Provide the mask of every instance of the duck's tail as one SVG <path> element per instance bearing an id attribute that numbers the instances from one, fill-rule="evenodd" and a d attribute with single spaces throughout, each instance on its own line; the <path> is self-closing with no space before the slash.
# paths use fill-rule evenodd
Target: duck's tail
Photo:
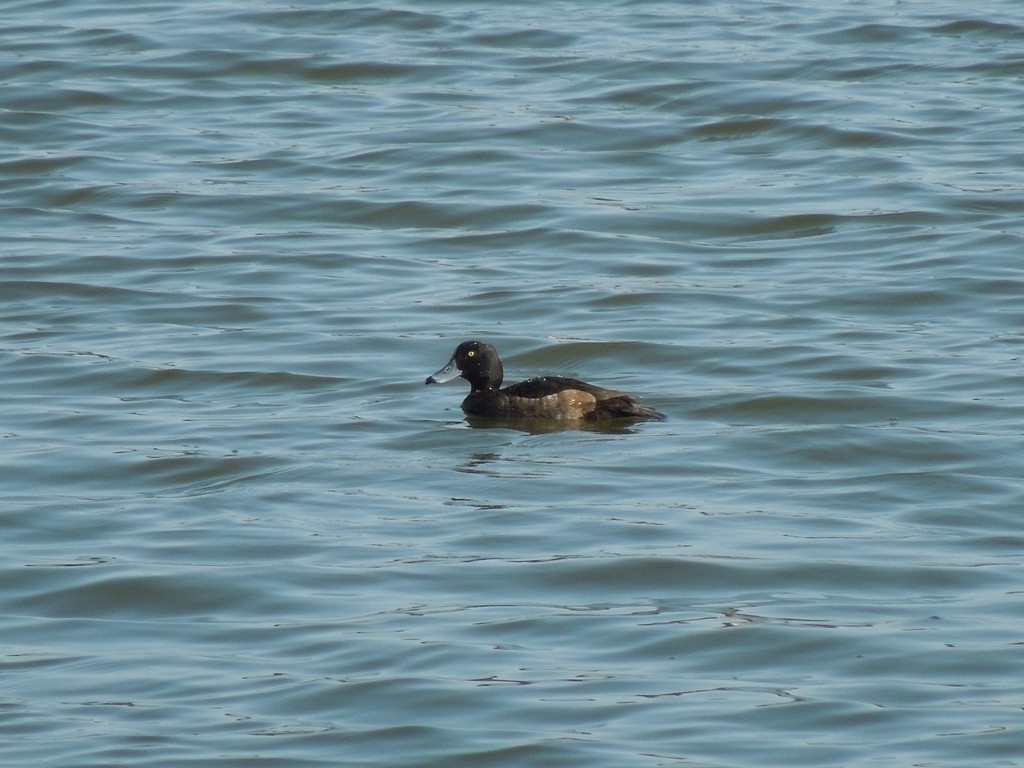
<path id="1" fill-rule="evenodd" d="M 667 419 L 666 415 L 652 408 L 640 404 L 627 396 L 619 396 L 600 401 L 596 414 L 600 418 L 622 418 L 652 420 L 661 421 Z"/>

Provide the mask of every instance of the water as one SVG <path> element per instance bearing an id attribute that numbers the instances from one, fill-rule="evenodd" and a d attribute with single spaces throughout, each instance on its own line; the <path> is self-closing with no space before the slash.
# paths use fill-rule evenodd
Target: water
<path id="1" fill-rule="evenodd" d="M 0 763 L 15 766 L 491 765 L 904 766 L 1024 765 L 1022 446 L 1024 18 L 1015 2 L 790 4 L 609 2 L 592 4 L 98 3 L 32 0 L 0 9 L 0 302 L 2 549 L 0 553 Z M 670 419 L 619 430 L 472 429 L 458 409 L 465 385 L 422 386 L 463 338 L 496 343 L 510 379 L 559 372 L 635 393 Z"/>

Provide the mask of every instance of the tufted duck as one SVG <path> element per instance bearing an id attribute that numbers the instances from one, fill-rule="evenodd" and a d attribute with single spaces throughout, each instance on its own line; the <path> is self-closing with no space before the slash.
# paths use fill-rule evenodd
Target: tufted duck
<path id="1" fill-rule="evenodd" d="M 449 362 L 440 370 L 426 379 L 426 384 L 449 382 L 460 376 L 470 381 L 471 391 L 462 403 L 463 412 L 471 416 L 511 418 L 535 418 L 565 421 L 590 421 L 606 419 L 639 419 L 664 420 L 664 414 L 637 403 L 625 393 L 596 386 L 571 378 L 551 376 L 530 379 L 501 389 L 504 368 L 493 345 L 480 341 L 465 341 L 458 346 Z"/>

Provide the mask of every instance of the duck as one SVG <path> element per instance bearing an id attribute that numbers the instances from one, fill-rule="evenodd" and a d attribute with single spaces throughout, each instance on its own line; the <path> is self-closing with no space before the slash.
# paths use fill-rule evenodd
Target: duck
<path id="1" fill-rule="evenodd" d="M 470 417 L 493 417 L 509 419 L 549 419 L 561 422 L 588 422 L 616 419 L 645 420 L 664 420 L 666 415 L 638 403 L 627 393 L 590 384 L 577 379 L 559 376 L 544 376 L 530 379 L 501 388 L 504 374 L 502 363 L 495 347 L 485 341 L 469 340 L 459 344 L 447 364 L 435 373 L 426 378 L 425 384 L 443 384 L 460 377 L 468 381 L 471 389 L 461 404 L 462 410 Z"/>

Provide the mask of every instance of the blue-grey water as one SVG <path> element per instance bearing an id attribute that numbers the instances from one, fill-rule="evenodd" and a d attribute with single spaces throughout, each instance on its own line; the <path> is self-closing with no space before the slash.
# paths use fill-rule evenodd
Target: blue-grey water
<path id="1" fill-rule="evenodd" d="M 589 766 L 1024 766 L 1024 13 L 1019 2 L 556 2 L 546 3 L 11 0 L 0 11 L 0 765 L 27 766 Z M 473 428 L 459 409 L 466 382 L 423 387 L 461 339 L 479 337 L 500 348 L 509 380 L 554 372 L 633 392 L 669 419 L 608 430 Z"/>

